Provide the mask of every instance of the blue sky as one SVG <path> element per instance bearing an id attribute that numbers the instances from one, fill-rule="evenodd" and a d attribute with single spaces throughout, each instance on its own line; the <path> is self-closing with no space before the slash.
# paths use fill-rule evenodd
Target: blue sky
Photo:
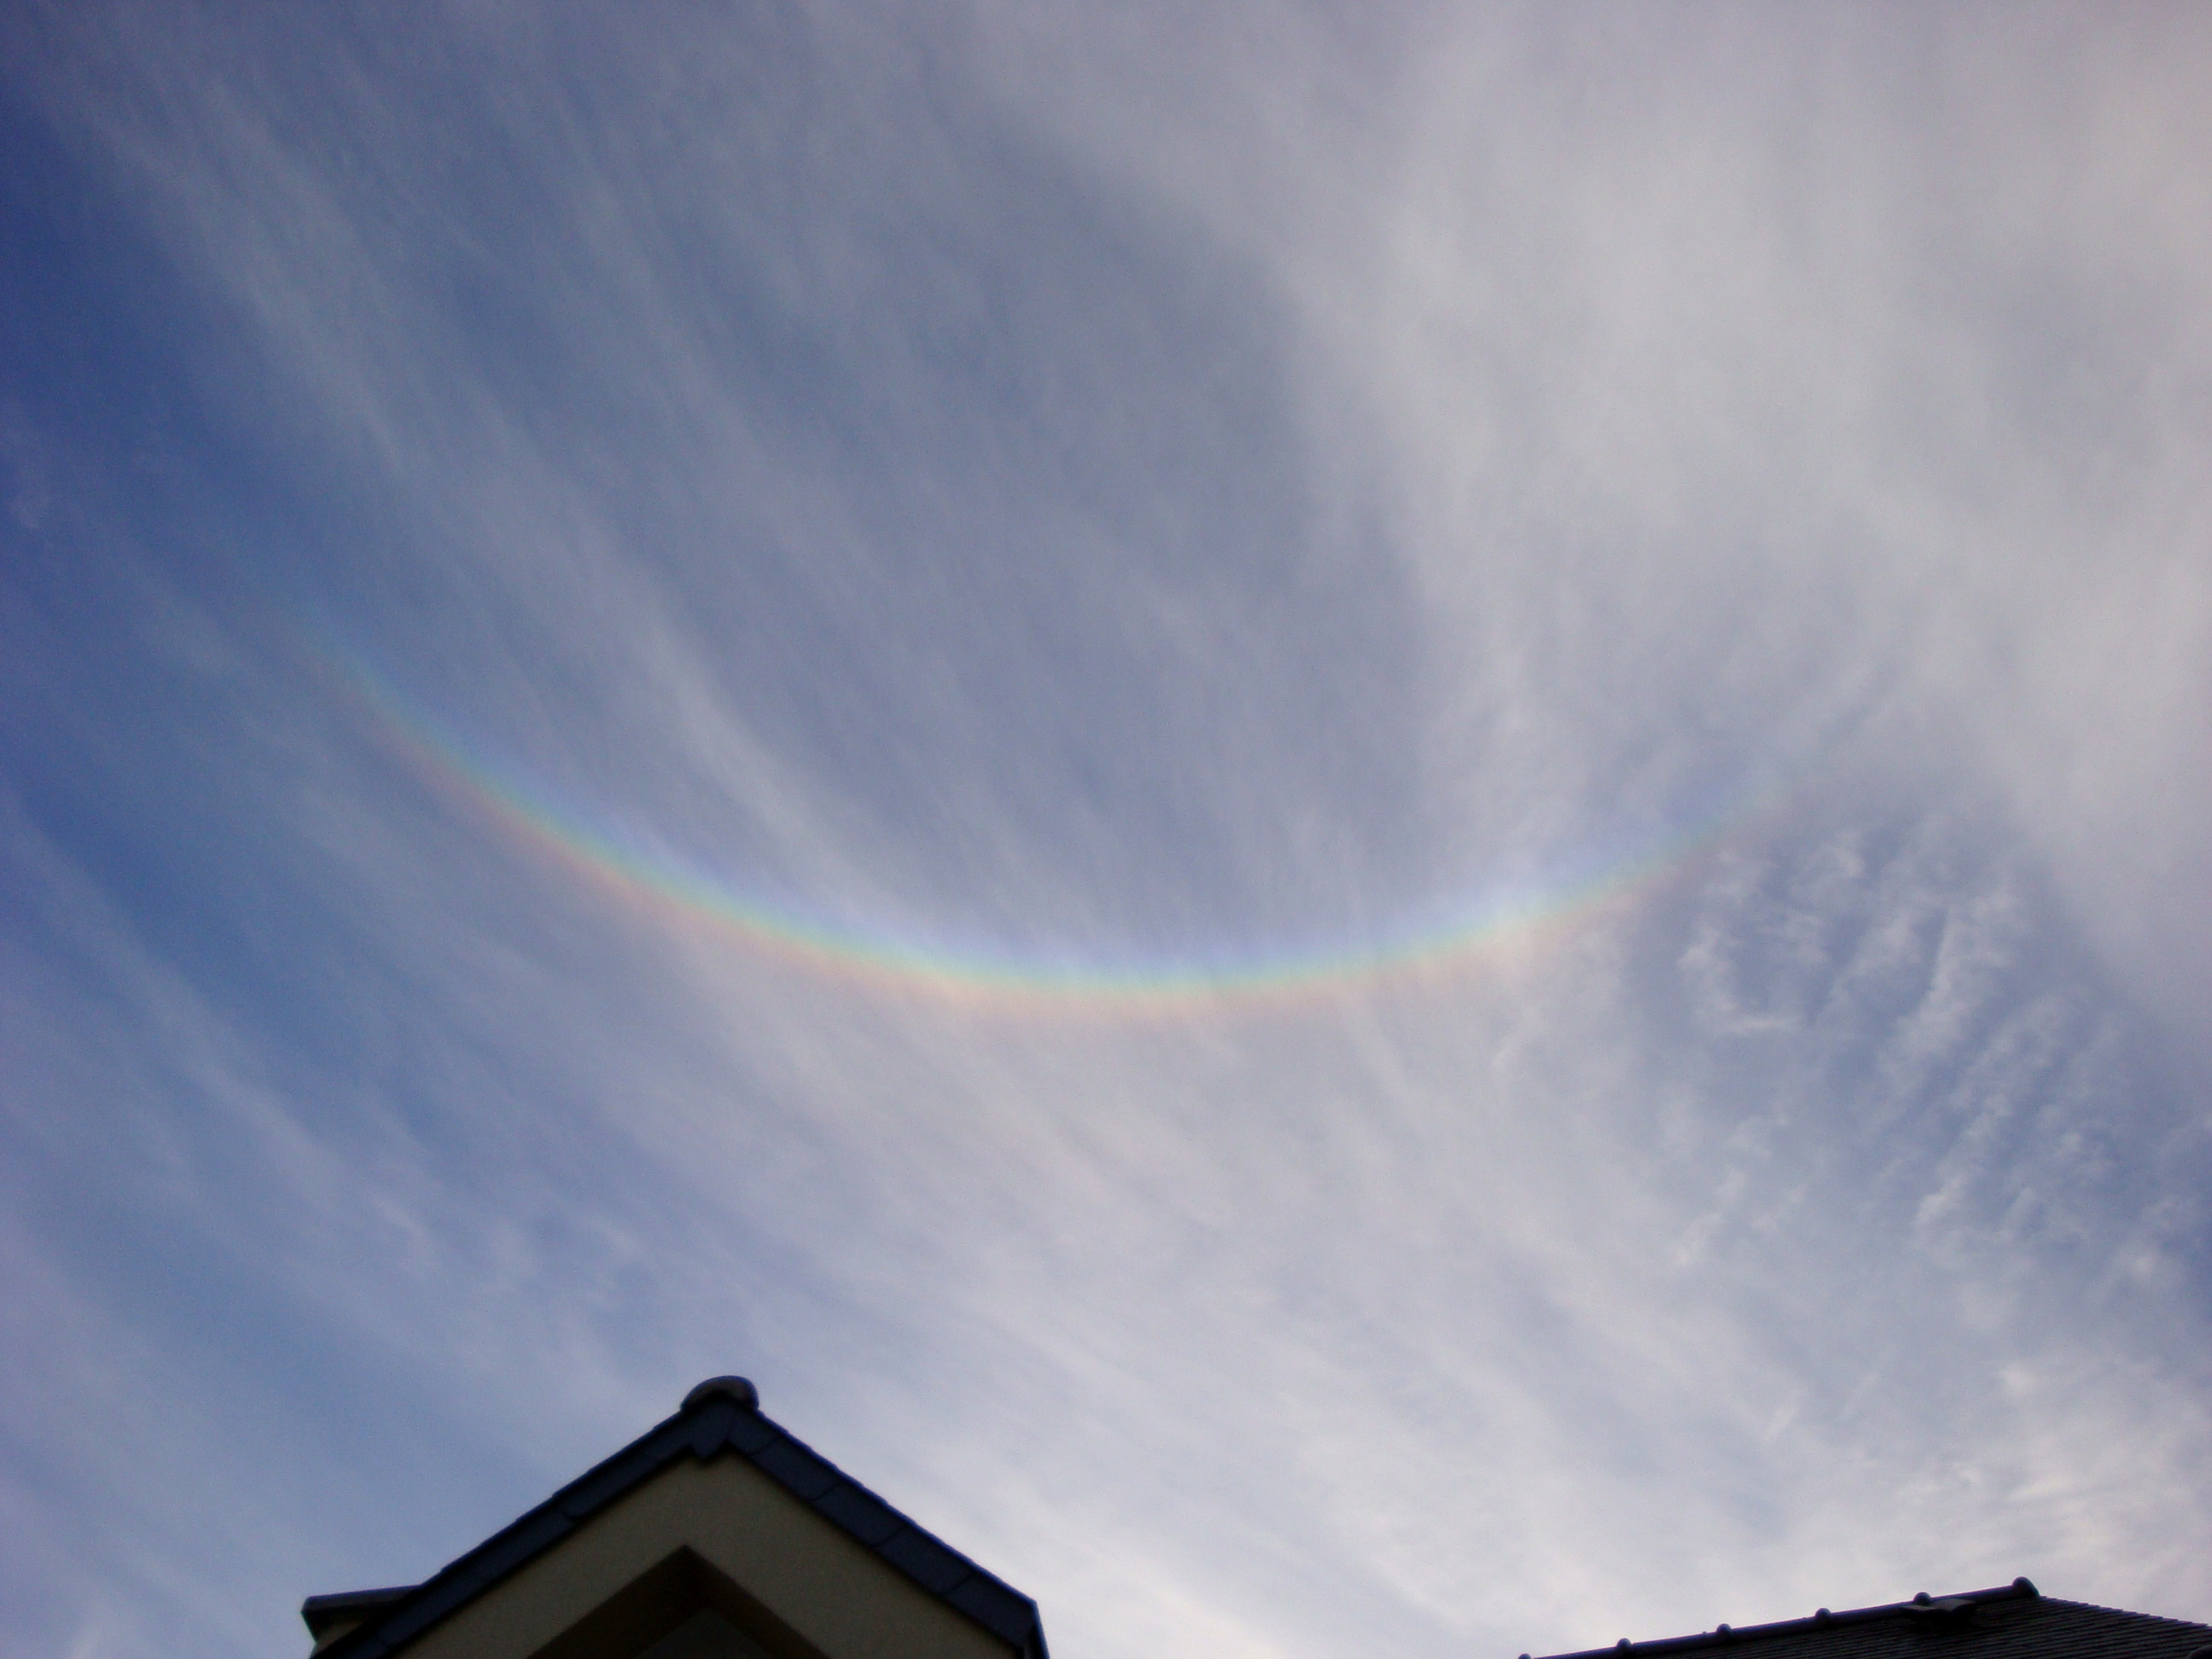
<path id="1" fill-rule="evenodd" d="M 0 30 L 0 1602 L 14 1646 L 82 1659 L 301 1652 L 301 1596 L 422 1577 L 726 1370 L 753 1376 L 778 1419 L 1038 1599 L 1064 1655 L 1540 1652 L 2032 1577 L 2055 1595 L 2212 1616 L 2212 769 L 2211 27 L 2191 9 L 1152 8 L 16 5 Z"/>

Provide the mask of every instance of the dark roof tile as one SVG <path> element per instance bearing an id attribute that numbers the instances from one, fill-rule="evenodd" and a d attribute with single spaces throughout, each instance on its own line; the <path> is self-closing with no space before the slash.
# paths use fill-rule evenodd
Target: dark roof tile
<path id="1" fill-rule="evenodd" d="M 976 1571 L 973 1564 L 921 1528 L 909 1526 L 877 1547 L 877 1553 L 932 1593 L 941 1596 Z"/>
<path id="2" fill-rule="evenodd" d="M 839 1480 L 813 1501 L 812 1507 L 860 1541 L 873 1547 L 882 1543 L 908 1523 L 881 1499 L 848 1479 Z"/>
<path id="3" fill-rule="evenodd" d="M 732 1425 L 739 1413 L 736 1406 L 727 1398 L 714 1398 L 699 1408 L 688 1438 L 688 1444 L 694 1456 L 702 1461 L 710 1458 L 723 1448 Z"/>
<path id="4" fill-rule="evenodd" d="M 782 1434 L 749 1456 L 750 1462 L 797 1497 L 810 1502 L 827 1491 L 840 1478 L 836 1468 L 789 1436 Z"/>
<path id="5" fill-rule="evenodd" d="M 301 1617 L 313 1636 L 319 1640 L 331 1627 L 340 1623 L 356 1622 L 413 1593 L 416 1586 L 410 1585 L 307 1596 L 301 1607 Z"/>
<path id="6" fill-rule="evenodd" d="M 574 1519 L 586 1518 L 664 1466 L 669 1457 L 685 1445 L 689 1435 L 670 1435 L 670 1428 L 683 1428 L 680 1419 L 666 1423 L 580 1477 L 550 1500 Z"/>
<path id="7" fill-rule="evenodd" d="M 449 1584 L 432 1589 L 427 1585 L 424 1591 L 377 1622 L 374 1632 L 384 1650 L 389 1650 L 429 1626 L 458 1605 L 460 1599 L 453 1593 L 454 1587 Z"/>
<path id="8" fill-rule="evenodd" d="M 573 1529 L 576 1523 L 557 1509 L 541 1506 L 490 1539 L 469 1558 L 475 1576 L 487 1583 L 503 1576 Z"/>
<path id="9" fill-rule="evenodd" d="M 776 1439 L 780 1432 L 779 1429 L 759 1412 L 739 1412 L 732 1420 L 726 1435 L 726 1443 L 733 1449 L 749 1457 Z"/>
<path id="10" fill-rule="evenodd" d="M 980 1570 L 961 1582 L 945 1595 L 945 1600 L 1010 1643 L 1019 1645 L 1037 1624 L 1036 1608 L 1032 1601 Z"/>

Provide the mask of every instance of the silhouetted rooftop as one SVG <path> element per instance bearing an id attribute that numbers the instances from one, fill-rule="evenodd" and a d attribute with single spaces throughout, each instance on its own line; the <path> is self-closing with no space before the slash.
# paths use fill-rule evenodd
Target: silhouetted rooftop
<path id="1" fill-rule="evenodd" d="M 301 1613 L 313 1636 L 358 1618 L 362 1622 L 321 1650 L 320 1659 L 381 1659 L 533 1559 L 605 1507 L 683 1456 L 705 1460 L 732 1451 L 925 1591 L 1008 1643 L 1028 1659 L 1048 1659 L 1036 1603 L 932 1534 L 808 1448 L 762 1413 L 753 1384 L 741 1377 L 716 1377 L 695 1387 L 673 1415 L 417 1586 L 309 1596 Z"/>
<path id="2" fill-rule="evenodd" d="M 1824 1608 L 1806 1618 L 1733 1628 L 1724 1623 L 1709 1632 L 1646 1641 L 1620 1640 L 1617 1644 L 1549 1659 L 1620 1659 L 1620 1655 L 1669 1656 L 1717 1650 L 1741 1650 L 1741 1659 L 2212 1659 L 2212 1626 L 2122 1611 L 2043 1596 L 2029 1581 L 2021 1577 L 2003 1587 L 1938 1597 L 1923 1594 L 1908 1601 L 1832 1612 Z"/>

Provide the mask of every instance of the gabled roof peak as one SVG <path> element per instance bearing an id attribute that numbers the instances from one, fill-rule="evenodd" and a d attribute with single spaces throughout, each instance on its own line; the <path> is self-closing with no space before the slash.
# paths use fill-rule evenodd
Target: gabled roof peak
<path id="1" fill-rule="evenodd" d="M 1048 1659 L 1036 1603 L 897 1510 L 761 1413 L 757 1388 L 743 1376 L 711 1376 L 689 1391 L 678 1412 L 417 1586 L 309 1598 L 301 1613 L 314 1634 L 350 1625 L 319 1648 L 321 1659 L 385 1659 L 493 1585 L 521 1569 L 633 1490 L 686 1457 L 704 1463 L 728 1455 L 741 1459 L 926 1594 L 981 1626 L 1025 1659 Z"/>

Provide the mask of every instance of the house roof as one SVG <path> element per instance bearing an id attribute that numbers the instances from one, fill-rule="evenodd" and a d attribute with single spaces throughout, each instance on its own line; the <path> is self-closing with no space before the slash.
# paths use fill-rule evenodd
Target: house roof
<path id="1" fill-rule="evenodd" d="M 739 1376 L 711 1377 L 691 1390 L 677 1413 L 418 1585 L 307 1597 L 301 1618 L 314 1636 L 355 1620 L 362 1621 L 319 1650 L 319 1659 L 377 1659 L 402 1651 L 413 1638 L 523 1568 L 628 1492 L 684 1457 L 705 1462 L 729 1453 L 740 1457 L 921 1589 L 1013 1647 L 1025 1659 L 1049 1659 L 1036 1604 L 906 1516 L 765 1416 L 752 1383 Z"/>
<path id="2" fill-rule="evenodd" d="M 1607 1659 L 1728 1652 L 1730 1659 L 2212 1659 L 2212 1626 L 2122 1611 L 2043 1596 L 2024 1577 L 2003 1587 L 1942 1596 L 1922 1594 L 1907 1601 L 1834 1612 L 1821 1608 L 1810 1617 L 1735 1628 L 1724 1624 L 1708 1632 L 1656 1640 L 1619 1643 L 1551 1659 Z"/>

